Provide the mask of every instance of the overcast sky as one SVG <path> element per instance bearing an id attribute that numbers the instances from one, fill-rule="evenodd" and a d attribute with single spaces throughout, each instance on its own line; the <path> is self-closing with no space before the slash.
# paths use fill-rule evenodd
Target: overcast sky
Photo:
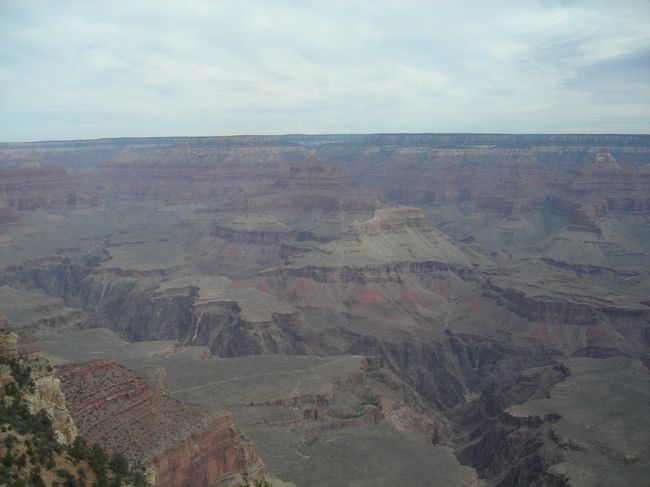
<path id="1" fill-rule="evenodd" d="M 232 1 L 174 0 L 127 1 L 109 0 L 0 0 L 0 141 L 13 141 L 132 136 L 310 133 L 429 132 L 650 133 L 650 0 L 525 1 L 287 0 Z"/>

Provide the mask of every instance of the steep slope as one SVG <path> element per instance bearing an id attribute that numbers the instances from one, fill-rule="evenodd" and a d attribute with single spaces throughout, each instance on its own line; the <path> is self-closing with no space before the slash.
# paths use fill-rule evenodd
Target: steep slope
<path id="1" fill-rule="evenodd" d="M 377 204 L 367 191 L 342 172 L 338 167 L 322 161 L 313 156 L 309 156 L 299 163 L 292 165 L 287 176 L 277 180 L 273 187 L 273 194 L 252 200 L 258 205 L 266 207 L 287 208 L 303 211 L 307 211 L 316 208 L 328 211 L 338 211 L 365 212 L 373 210 Z"/>
<path id="2" fill-rule="evenodd" d="M 360 267 L 401 262 L 422 262 L 433 261 L 460 266 L 471 266 L 472 262 L 471 257 L 455 245 L 445 236 L 430 225 L 421 209 L 402 207 L 377 210 L 373 218 L 363 222 L 353 224 L 351 230 L 342 237 L 332 242 L 318 247 L 312 252 L 296 258 L 291 261 L 288 267 L 295 268 L 307 265 L 327 267 Z"/>
<path id="3" fill-rule="evenodd" d="M 132 372 L 118 366 L 114 361 L 107 360 L 85 364 L 61 366 L 57 372 L 70 407 L 71 413 L 80 431 L 89 441 L 99 443 L 109 450 L 122 449 L 128 460 L 144 464 L 155 473 L 156 483 L 159 487 L 205 487 L 246 478 L 263 478 L 263 466 L 253 446 L 243 441 L 235 430 L 230 416 L 211 417 L 199 408 L 168 399 L 149 389 L 146 383 Z"/>
<path id="4" fill-rule="evenodd" d="M 14 221 L 18 218 L 12 210 L 22 211 L 43 208 L 53 208 L 81 206 L 96 203 L 96 197 L 93 192 L 82 187 L 80 181 L 74 176 L 69 175 L 65 170 L 59 167 L 50 166 L 4 167 L 0 164 L 0 211 L 5 221 Z"/>
<path id="5" fill-rule="evenodd" d="M 451 204 L 461 202 L 472 202 L 479 209 L 498 209 L 508 214 L 542 204 L 546 196 L 567 181 L 567 172 L 592 162 L 600 151 L 607 151 L 620 163 L 637 165 L 647 163 L 650 158 L 650 139 L 647 135 L 629 136 L 548 135 L 464 134 L 379 134 L 363 136 L 352 141 L 320 145 L 315 152 L 321 159 L 341 163 L 352 175 L 366 186 L 380 188 L 387 197 L 404 204 Z"/>
<path id="6" fill-rule="evenodd" d="M 271 473 L 297 485 L 338 486 L 343 478 L 348 483 L 389 487 L 400 479 L 408 479 L 413 485 L 466 486 L 476 485 L 476 476 L 471 468 L 459 465 L 453 456 L 448 437 L 448 425 L 425 404 L 409 386 L 388 370 L 381 368 L 378 358 L 343 355 L 327 357 L 264 355 L 229 358 L 208 358 L 204 347 L 175 347 L 170 343 L 127 343 L 106 330 L 97 329 L 72 335 L 68 332 L 52 333 L 41 337 L 44 348 L 61 359 L 76 361 L 92 358 L 99 347 L 126 366 L 149 372 L 149 381 L 162 387 L 170 397 L 186 400 L 213 411 L 231 410 L 241 428 L 255 443 Z M 70 343 L 70 336 L 77 336 L 76 344 Z M 437 437 L 435 447 L 430 442 Z"/>
<path id="7" fill-rule="evenodd" d="M 79 436 L 62 391 L 59 379 L 53 376 L 50 363 L 39 355 L 27 357 L 17 344 L 20 340 L 17 336 L 3 328 L 0 332 L 0 421 L 2 425 L 0 433 L 0 453 L 3 459 L 0 469 L 0 484 L 15 486 L 54 487 L 62 484 L 84 487 L 113 484 L 145 487 L 152 485 L 146 469 L 130 466 L 118 448 L 113 450 L 110 457 L 98 444 L 89 448 L 85 440 Z"/>
<path id="8" fill-rule="evenodd" d="M 301 146 L 270 137 L 237 137 L 233 138 L 178 139 L 171 144 L 160 147 L 140 149 L 127 147 L 106 164 L 84 175 L 84 180 L 98 189 L 101 193 L 164 199 L 171 201 L 194 201 L 235 196 L 268 187 L 273 184 L 280 175 L 287 171 L 289 164 L 303 159 L 306 153 Z"/>
<path id="9" fill-rule="evenodd" d="M 650 392 L 650 378 L 646 367 L 636 360 L 618 357 L 609 359 L 573 358 L 548 370 L 538 369 L 529 371 L 518 386 L 507 391 L 494 391 L 482 400 L 481 408 L 474 408 L 472 419 L 466 423 L 469 427 L 468 442 L 460 454 L 461 460 L 473 463 L 489 481 L 490 485 L 509 486 L 519 485 L 640 486 L 646 485 L 649 471 L 647 444 L 648 418 L 645 412 L 645 403 Z M 496 406 L 499 401 L 504 409 L 500 414 Z M 536 386 L 545 375 L 544 386 Z M 518 398 L 517 404 L 512 405 L 511 398 Z"/>

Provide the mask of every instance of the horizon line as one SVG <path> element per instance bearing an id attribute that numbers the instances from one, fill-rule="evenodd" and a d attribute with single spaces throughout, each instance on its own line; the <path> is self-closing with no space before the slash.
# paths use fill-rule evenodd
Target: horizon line
<path id="1" fill-rule="evenodd" d="M 333 132 L 313 133 L 297 133 L 270 134 L 258 133 L 246 133 L 226 135 L 176 135 L 154 136 L 123 136 L 70 139 L 50 139 L 15 141 L 0 141 L 0 145 L 75 142 L 91 142 L 115 140 L 169 139 L 206 139 L 225 138 L 264 137 L 272 138 L 291 137 L 348 136 L 355 137 L 391 135 L 436 135 L 443 136 L 456 135 L 479 136 L 561 136 L 565 137 L 578 136 L 596 137 L 611 136 L 622 137 L 626 136 L 643 137 L 650 137 L 650 133 L 606 133 L 576 132 L 559 133 L 545 132 L 398 132 L 338 133 Z"/>

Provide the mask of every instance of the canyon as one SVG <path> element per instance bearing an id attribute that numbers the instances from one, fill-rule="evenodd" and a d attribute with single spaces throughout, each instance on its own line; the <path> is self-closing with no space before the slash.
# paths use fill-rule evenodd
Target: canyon
<path id="1" fill-rule="evenodd" d="M 650 135 L 382 134 L 192 137 L 0 144 L 0 315 L 12 329 L 29 334 L 52 362 L 77 429 L 109 449 L 123 448 L 130 460 L 140 462 L 156 473 L 157 485 L 228 485 L 267 477 L 276 485 L 457 485 L 461 486 L 600 485 L 642 485 L 650 464 L 640 431 L 650 427 L 638 406 L 650 388 Z M 606 401 L 599 375 L 617 383 L 617 402 Z M 584 419 L 579 414 L 594 397 L 600 398 Z"/>

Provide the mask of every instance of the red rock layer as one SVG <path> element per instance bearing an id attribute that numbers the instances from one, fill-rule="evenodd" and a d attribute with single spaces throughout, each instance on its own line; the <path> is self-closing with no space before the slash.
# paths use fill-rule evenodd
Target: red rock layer
<path id="1" fill-rule="evenodd" d="M 181 201 L 202 201 L 213 198 L 237 196 L 241 194 L 253 194 L 272 186 L 279 176 L 287 172 L 291 164 L 304 158 L 304 149 L 298 146 L 283 144 L 275 145 L 263 142 L 247 144 L 244 137 L 238 137 L 236 142 L 212 145 L 200 139 L 185 139 L 170 147 L 154 149 L 141 153 L 125 149 L 111 162 L 83 177 L 100 191 L 116 194 Z"/>
<path id="2" fill-rule="evenodd" d="M 254 447 L 244 442 L 233 426 L 231 416 L 211 418 L 199 408 L 169 399 L 151 390 L 143 380 L 127 369 L 120 367 L 112 359 L 88 363 L 62 366 L 57 372 L 72 416 L 81 434 L 91 443 L 98 442 L 110 451 L 120 450 L 132 461 L 138 461 L 155 471 L 157 487 L 208 487 L 225 479 L 240 478 L 246 473 L 251 479 L 262 476 L 262 465 Z"/>
<path id="3" fill-rule="evenodd" d="M 628 167 L 612 166 L 604 167 L 595 163 L 593 166 L 582 172 L 571 182 L 568 193 L 576 199 L 587 200 L 594 206 L 610 210 L 637 211 L 645 212 L 650 210 L 650 166 L 640 167 Z"/>
<path id="4" fill-rule="evenodd" d="M 156 472 L 157 485 L 161 487 L 165 486 L 174 487 L 205 487 L 213 485 L 218 481 L 222 482 L 233 479 L 241 479 L 243 473 L 247 471 L 247 478 L 257 478 L 261 473 L 261 463 L 254 448 L 249 444 L 243 443 L 233 427 L 232 419 L 229 415 L 214 419 L 206 424 L 203 431 L 192 433 L 182 441 L 146 462 L 147 466 Z"/>
<path id="5" fill-rule="evenodd" d="M 140 160 L 124 163 L 109 164 L 84 177 L 88 183 L 95 186 L 99 191 L 113 194 L 163 199 L 174 201 L 205 201 L 213 198 L 232 197 L 266 187 L 270 187 L 282 171 L 282 166 L 266 164 L 249 165 L 233 163 L 225 164 L 216 164 L 208 162 L 189 162 L 183 157 L 176 161 L 162 163 L 158 161 Z"/>
<path id="6" fill-rule="evenodd" d="M 74 206 L 82 204 L 90 204 L 95 202 L 95 197 L 93 193 L 83 189 L 76 178 L 68 174 L 64 169 L 55 167 L 43 166 L 39 167 L 11 168 L 0 168 L 0 205 L 15 210 L 31 210 L 41 208 L 49 208 L 65 206 Z M 0 207 L 0 221 L 5 212 Z M 8 214 L 11 219 L 11 213 Z"/>
<path id="7" fill-rule="evenodd" d="M 517 215 L 544 204 L 548 197 L 561 197 L 583 205 L 591 212 L 592 204 L 582 201 L 587 197 L 598 200 L 593 203 L 610 210 L 639 211 L 650 211 L 650 166 L 650 151 L 643 142 L 640 146 L 616 144 L 616 138 L 587 138 L 575 136 L 575 143 L 570 143 L 571 136 L 557 138 L 557 144 L 553 145 L 553 137 L 493 136 L 451 136 L 446 141 L 444 136 L 398 136 L 385 135 L 364 138 L 363 142 L 325 145 L 317 150 L 318 155 L 328 161 L 342 161 L 350 173 L 366 185 L 380 189 L 389 198 L 404 204 L 449 204 L 464 202 L 474 203 L 477 210 L 496 210 L 508 215 Z"/>
<path id="8" fill-rule="evenodd" d="M 377 205 L 375 200 L 367 191 L 345 174 L 337 166 L 321 161 L 311 155 L 300 163 L 291 166 L 289 172 L 278 179 L 273 186 L 271 194 L 255 199 L 255 204 L 262 207 L 291 208 L 304 210 L 321 209 L 328 211 L 373 211 Z"/>

